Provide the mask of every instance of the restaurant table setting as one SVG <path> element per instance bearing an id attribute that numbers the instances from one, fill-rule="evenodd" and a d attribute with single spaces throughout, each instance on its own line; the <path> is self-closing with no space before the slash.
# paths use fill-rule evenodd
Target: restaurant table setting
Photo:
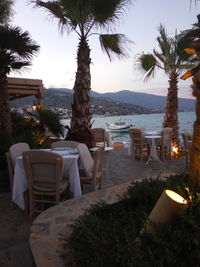
<path id="1" fill-rule="evenodd" d="M 58 147 L 60 148 L 48 149 L 42 149 L 40 150 L 56 153 L 62 156 L 63 158 L 63 172 L 64 176 L 69 176 L 70 192 L 72 192 L 74 197 L 78 197 L 82 195 L 81 189 L 79 172 L 78 165 L 78 161 L 79 155 L 77 149 L 74 149 L 66 147 Z M 24 192 L 28 189 L 28 185 L 24 168 L 22 156 L 21 156 L 16 159 L 14 172 L 13 185 L 13 194 L 12 196 L 13 202 L 17 204 L 21 209 L 25 209 Z"/>

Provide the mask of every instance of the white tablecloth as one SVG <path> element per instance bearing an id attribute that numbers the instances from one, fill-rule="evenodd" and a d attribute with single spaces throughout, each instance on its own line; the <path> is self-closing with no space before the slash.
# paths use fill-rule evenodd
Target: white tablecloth
<path id="1" fill-rule="evenodd" d="M 74 197 L 78 197 L 82 195 L 80 182 L 80 178 L 79 173 L 77 159 L 78 161 L 79 155 L 77 154 L 68 154 L 71 152 L 63 151 L 52 151 L 59 154 L 63 156 L 63 172 L 64 176 L 68 175 L 69 179 L 70 186 L 70 190 L 73 194 Z M 21 209 L 25 209 L 24 192 L 28 189 L 28 185 L 25 173 L 22 157 L 18 157 L 16 160 L 15 165 L 14 175 L 13 186 L 13 193 L 12 198 L 14 203 L 15 202 Z M 45 151 L 49 151 L 51 150 L 47 150 Z"/>

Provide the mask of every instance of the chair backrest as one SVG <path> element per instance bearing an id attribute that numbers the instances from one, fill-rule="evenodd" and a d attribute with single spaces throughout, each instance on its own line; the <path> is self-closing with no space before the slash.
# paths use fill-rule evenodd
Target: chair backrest
<path id="1" fill-rule="evenodd" d="M 14 170 L 15 165 L 15 161 L 17 157 L 22 156 L 22 153 L 26 151 L 29 151 L 30 149 L 29 145 L 26 143 L 17 143 L 13 145 L 12 145 L 9 149 L 10 156 L 13 168 Z"/>
<path id="2" fill-rule="evenodd" d="M 173 129 L 168 127 L 164 127 L 166 128 L 163 128 L 161 132 L 162 140 L 162 145 L 165 146 L 169 146 L 169 148 L 172 144 L 172 139 Z"/>
<path id="3" fill-rule="evenodd" d="M 99 147 L 94 153 L 94 158 L 93 173 L 94 179 L 99 178 L 101 178 L 102 172 L 102 163 L 104 151 L 104 148 L 103 147 Z"/>
<path id="4" fill-rule="evenodd" d="M 133 129 L 129 129 L 129 133 L 131 140 L 132 145 L 137 148 L 138 148 L 138 149 L 143 147 L 144 143 L 144 134 L 142 130 L 141 129 L 131 128 Z"/>
<path id="5" fill-rule="evenodd" d="M 182 132 L 182 136 L 185 148 L 188 149 L 189 148 L 188 145 L 188 141 L 191 141 L 192 139 L 192 134 L 188 132 L 184 132 L 183 134 Z"/>
<path id="6" fill-rule="evenodd" d="M 92 173 L 94 165 L 94 161 L 89 151 L 87 146 L 85 144 L 81 143 L 77 146 L 78 154 L 79 152 L 81 162 L 83 166 L 85 172 L 88 177 L 91 177 L 92 175 Z"/>
<path id="7" fill-rule="evenodd" d="M 10 180 L 10 186 L 11 192 L 12 194 L 13 186 L 13 181 L 14 171 L 11 159 L 10 153 L 8 152 L 6 152 L 6 158 L 8 167 L 8 171 Z"/>
<path id="8" fill-rule="evenodd" d="M 26 174 L 28 180 L 29 190 L 33 188 L 34 186 L 38 186 L 45 189 L 47 186 L 50 187 L 56 191 L 59 192 L 59 188 L 62 181 L 63 160 L 62 156 L 55 153 L 45 151 L 31 150 L 23 153 L 23 161 Z"/>
<path id="9" fill-rule="evenodd" d="M 78 148 L 76 147 L 81 143 L 74 141 L 57 141 L 51 144 L 51 148 L 64 147 Z"/>
<path id="10" fill-rule="evenodd" d="M 109 131 L 105 131 L 105 139 L 108 147 L 112 147 L 114 143 L 112 137 L 111 133 Z"/>
<path id="11" fill-rule="evenodd" d="M 91 131 L 93 135 L 96 147 L 97 146 L 105 146 L 106 138 L 105 129 L 101 128 L 92 128 Z"/>

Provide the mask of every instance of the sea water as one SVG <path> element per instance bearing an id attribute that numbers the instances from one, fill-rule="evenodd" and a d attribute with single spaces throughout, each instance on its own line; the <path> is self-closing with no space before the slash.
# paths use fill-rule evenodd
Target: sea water
<path id="1" fill-rule="evenodd" d="M 129 123 L 131 123 L 133 128 L 142 128 L 146 130 L 147 131 L 159 131 L 162 129 L 162 125 L 164 118 L 164 113 L 157 113 L 155 114 L 147 114 L 135 115 L 119 116 L 97 117 L 93 117 L 91 121 L 92 123 L 92 127 L 95 128 L 105 128 L 106 130 L 106 124 L 113 123 L 119 119 L 127 121 Z M 193 125 L 195 120 L 195 112 L 180 112 L 178 113 L 179 121 L 179 130 L 180 134 L 184 132 L 184 131 L 188 131 L 192 133 L 193 129 Z M 115 132 L 111 132 L 112 137 L 114 137 L 115 141 L 120 141 L 129 142 L 130 140 L 128 132 L 124 133 Z M 70 126 L 70 120 L 62 120 L 63 125 L 67 125 Z"/>

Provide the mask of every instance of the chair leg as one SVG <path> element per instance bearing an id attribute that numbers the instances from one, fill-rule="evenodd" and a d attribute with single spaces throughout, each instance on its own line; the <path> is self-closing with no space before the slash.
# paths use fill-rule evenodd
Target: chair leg
<path id="1" fill-rule="evenodd" d="M 137 148 L 133 147 L 132 150 L 131 156 L 133 160 L 135 159 L 136 149 Z"/>
<path id="2" fill-rule="evenodd" d="M 29 213 L 29 208 L 30 210 L 29 205 L 29 192 L 27 189 L 24 193 L 25 207 L 25 215 L 27 215 L 28 217 Z"/>
<path id="3" fill-rule="evenodd" d="M 35 206 L 33 194 L 32 192 L 29 192 L 29 215 L 32 221 L 34 217 L 34 211 L 35 207 L 34 209 Z"/>
<path id="4" fill-rule="evenodd" d="M 161 149 L 161 157 L 164 162 L 165 160 L 165 148 L 163 146 Z"/>
<path id="5" fill-rule="evenodd" d="M 141 162 L 143 162 L 143 152 L 141 148 L 140 152 Z"/>

